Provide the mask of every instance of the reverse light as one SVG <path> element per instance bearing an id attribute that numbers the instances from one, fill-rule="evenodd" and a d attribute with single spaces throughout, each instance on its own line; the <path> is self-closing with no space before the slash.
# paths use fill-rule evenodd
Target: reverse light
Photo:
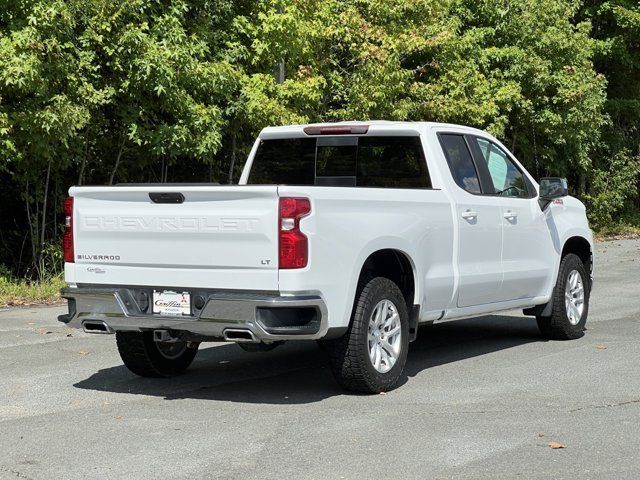
<path id="1" fill-rule="evenodd" d="M 308 262 L 308 238 L 300 231 L 300 220 L 311 212 L 311 206 L 309 198 L 281 197 L 279 200 L 279 269 L 296 269 L 306 267 Z"/>
<path id="2" fill-rule="evenodd" d="M 63 251 L 64 261 L 70 263 L 74 263 L 74 249 L 73 226 L 73 207 L 74 201 L 73 197 L 69 197 L 64 200 L 63 207 L 65 218 L 63 238 Z"/>

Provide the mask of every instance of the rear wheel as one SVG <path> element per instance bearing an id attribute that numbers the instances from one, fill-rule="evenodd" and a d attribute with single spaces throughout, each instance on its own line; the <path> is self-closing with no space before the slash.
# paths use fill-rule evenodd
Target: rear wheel
<path id="1" fill-rule="evenodd" d="M 177 375 L 184 372 L 192 362 L 197 352 L 198 345 L 186 341 L 166 342 L 156 342 L 153 338 L 153 332 L 116 332 L 116 341 L 120 355 L 126 367 L 135 374 L 145 377 L 167 377 Z"/>
<path id="2" fill-rule="evenodd" d="M 560 340 L 576 339 L 583 337 L 588 314 L 590 290 L 589 277 L 581 260 L 576 254 L 567 254 L 561 261 L 558 277 L 553 296 L 553 310 L 550 316 L 538 316 L 537 321 L 540 331 L 546 338 Z"/>
<path id="3" fill-rule="evenodd" d="M 409 341 L 408 328 L 408 314 L 404 297 L 396 284 L 387 278 L 378 277 L 369 281 L 359 292 L 348 331 L 343 337 L 323 343 L 329 354 L 333 373 L 339 384 L 349 390 L 368 393 L 377 393 L 394 388 L 401 376 L 406 362 Z"/>

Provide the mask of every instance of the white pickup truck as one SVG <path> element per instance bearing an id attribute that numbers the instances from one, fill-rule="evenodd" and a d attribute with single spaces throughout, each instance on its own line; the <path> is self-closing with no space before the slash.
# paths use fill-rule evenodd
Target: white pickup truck
<path id="1" fill-rule="evenodd" d="M 188 184 L 123 185 L 107 187 L 73 187 L 65 203 L 66 225 L 64 240 L 66 289 L 62 292 L 70 310 L 58 320 L 92 333 L 115 333 L 118 349 L 127 368 L 141 376 L 172 376 L 187 369 L 202 341 L 232 341 L 249 350 L 268 350 L 287 340 L 320 340 L 328 355 L 336 379 L 346 389 L 376 393 L 393 388 L 403 373 L 409 344 L 416 337 L 419 324 L 445 322 L 514 308 L 536 316 L 542 335 L 554 339 L 571 339 L 583 336 L 592 281 L 593 243 L 583 204 L 568 195 L 566 181 L 558 178 L 542 179 L 540 186 L 500 142 L 484 131 L 452 124 L 369 121 L 266 128 L 258 135 L 238 185 Z"/>

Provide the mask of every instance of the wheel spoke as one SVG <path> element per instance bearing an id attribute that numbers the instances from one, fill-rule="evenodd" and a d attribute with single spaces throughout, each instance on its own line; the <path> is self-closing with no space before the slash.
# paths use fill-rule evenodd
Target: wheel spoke
<path id="1" fill-rule="evenodd" d="M 379 305 L 378 311 L 376 317 L 376 325 L 378 326 L 382 325 L 386 316 L 386 312 L 388 307 L 387 301 L 383 301 L 381 305 Z"/>
<path id="2" fill-rule="evenodd" d="M 388 352 L 390 356 L 394 357 L 394 358 L 398 355 L 398 351 L 400 343 L 401 342 L 396 342 L 397 345 L 395 346 L 386 339 L 385 339 L 382 344 L 382 348 Z"/>
<path id="3" fill-rule="evenodd" d="M 572 320 L 575 322 L 580 316 L 577 308 L 575 304 L 572 302 L 571 306 L 572 316 Z"/>
<path id="4" fill-rule="evenodd" d="M 382 349 L 379 344 L 376 343 L 374 349 L 375 347 L 375 355 L 373 364 L 375 368 L 379 370 L 380 369 L 380 365 L 382 353 Z"/>
<path id="5" fill-rule="evenodd" d="M 375 366 L 375 356 L 376 352 L 377 342 L 374 341 L 373 343 L 370 343 L 369 350 L 369 355 L 371 363 Z"/>
<path id="6" fill-rule="evenodd" d="M 393 336 L 400 331 L 401 327 L 399 323 L 397 325 L 392 328 L 387 332 L 386 331 L 387 337 L 391 337 Z"/>
<path id="7" fill-rule="evenodd" d="M 389 366 L 390 364 L 390 356 L 388 352 L 381 346 L 380 347 L 380 351 L 381 363 L 385 365 L 385 366 Z"/>
<path id="8" fill-rule="evenodd" d="M 384 326 L 385 329 L 393 326 L 395 322 L 399 321 L 399 317 L 398 313 L 395 313 L 392 315 L 385 321 Z"/>

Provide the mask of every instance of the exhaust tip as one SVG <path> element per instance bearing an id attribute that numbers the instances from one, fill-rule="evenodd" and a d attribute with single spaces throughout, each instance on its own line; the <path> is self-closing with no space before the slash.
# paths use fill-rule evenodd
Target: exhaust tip
<path id="1" fill-rule="evenodd" d="M 251 330 L 245 329 L 227 329 L 223 331 L 224 339 L 228 341 L 239 342 L 250 342 L 255 343 L 260 342 L 255 336 Z"/>
<path id="2" fill-rule="evenodd" d="M 101 321 L 86 321 L 82 323 L 83 331 L 87 333 L 108 334 L 113 334 L 114 332 L 105 322 Z"/>

